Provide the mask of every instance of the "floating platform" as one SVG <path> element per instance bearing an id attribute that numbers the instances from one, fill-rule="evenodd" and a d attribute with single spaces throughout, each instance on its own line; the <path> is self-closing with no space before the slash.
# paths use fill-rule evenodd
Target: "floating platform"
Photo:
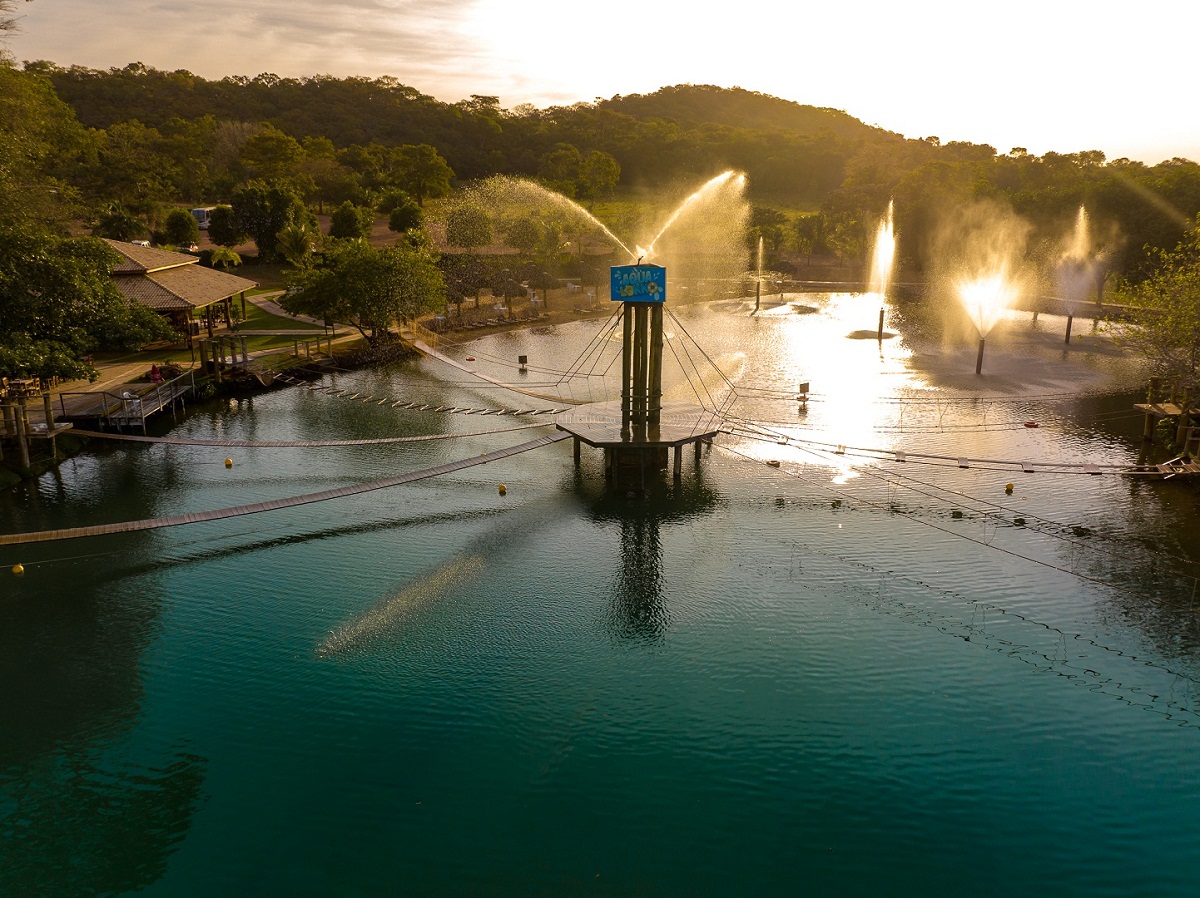
<path id="1" fill-rule="evenodd" d="M 676 402 L 663 403 L 659 411 L 657 423 L 640 425 L 623 423 L 622 404 L 618 401 L 586 404 L 559 414 L 554 420 L 556 427 L 575 437 L 575 462 L 579 463 L 581 442 L 605 452 L 605 475 L 622 485 L 645 485 L 645 471 L 665 468 L 669 450 L 674 449 L 674 477 L 681 477 L 683 446 L 693 444 L 698 461 L 702 445 L 711 441 L 722 429 L 724 422 L 716 413 L 692 403 Z"/>

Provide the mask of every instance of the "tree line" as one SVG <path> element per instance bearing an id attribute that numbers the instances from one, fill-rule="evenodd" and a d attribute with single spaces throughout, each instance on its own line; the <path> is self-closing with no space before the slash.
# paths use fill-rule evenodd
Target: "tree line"
<path id="1" fill-rule="evenodd" d="M 987 202 L 1021 216 L 1031 226 L 1033 252 L 1058 240 L 1081 205 L 1087 207 L 1109 272 L 1132 286 L 1152 277 L 1200 212 L 1200 165 L 1181 158 L 1150 165 L 1127 159 L 1108 160 L 1100 151 L 1034 154 L 930 137 L 912 139 L 865 125 L 844 112 L 807 106 L 749 91 L 693 85 L 548 109 L 501 108 L 496 98 L 478 95 L 456 103 L 442 102 L 389 78 L 282 78 L 269 74 L 208 80 L 184 71 L 164 72 L 137 63 L 107 70 L 5 61 L 0 72 L 0 138 L 13 148 L 0 161 L 1 216 L 60 236 L 69 224 L 82 222 L 97 235 L 186 246 L 196 237 L 186 206 L 217 205 L 208 235 L 226 248 L 251 238 L 261 259 L 286 260 L 297 273 L 355 255 L 341 250 L 315 253 L 323 238 L 360 239 L 377 215 L 386 215 L 402 246 L 440 265 L 443 288 L 458 299 L 513 281 L 537 282 L 563 273 L 592 276 L 582 255 L 554 257 L 564 226 L 542 216 L 493 221 L 484 240 L 470 202 L 454 202 L 444 224 L 450 245 L 467 251 L 439 261 L 424 226 L 425 205 L 493 175 L 523 175 L 591 206 L 614 198 L 636 201 L 658 188 L 691 184 L 730 166 L 747 172 L 753 210 L 746 238 L 747 259 L 761 237 L 771 266 L 834 260 L 845 266 L 863 265 L 877 221 L 894 200 L 901 268 L 920 276 L 936 263 L 940 232 L 963 206 Z M 520 253 L 512 263 L 465 258 L 497 238 Z M 316 233 L 314 211 L 333 214 L 328 236 Z M 208 262 L 230 265 L 233 256 L 217 250 Z"/>

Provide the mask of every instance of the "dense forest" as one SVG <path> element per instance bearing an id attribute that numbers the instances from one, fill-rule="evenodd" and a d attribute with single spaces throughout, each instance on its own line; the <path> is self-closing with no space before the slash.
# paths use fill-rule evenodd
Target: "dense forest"
<path id="1" fill-rule="evenodd" d="M 729 166 L 747 172 L 756 229 L 773 253 L 863 258 L 871 231 L 890 200 L 894 198 L 902 261 L 916 271 L 929 263 L 935 231 L 949 212 L 977 199 L 1003 204 L 1033 224 L 1036 240 L 1063 233 L 1080 205 L 1087 205 L 1095 232 L 1105 237 L 1111 270 L 1137 279 L 1144 274 L 1150 250 L 1175 247 L 1200 208 L 1200 165 L 1177 158 L 1151 166 L 1127 159 L 1107 160 L 1100 151 L 1035 154 L 934 138 L 910 139 L 866 125 L 844 112 L 807 106 L 739 89 L 686 85 L 566 107 L 502 109 L 495 97 L 479 96 L 447 104 L 389 78 L 283 78 L 268 74 L 209 81 L 185 71 L 163 72 L 138 64 L 105 71 L 32 62 L 23 74 L 51 86 L 86 131 L 74 159 L 58 173 L 77 188 L 95 218 L 107 204 L 119 203 L 153 227 L 167 205 L 227 202 L 237 187 L 252 179 L 288 181 L 310 205 L 376 205 L 390 188 L 414 193 L 412 147 L 433 148 L 458 185 L 499 173 L 535 177 L 576 198 L 630 195 L 711 175 Z"/>

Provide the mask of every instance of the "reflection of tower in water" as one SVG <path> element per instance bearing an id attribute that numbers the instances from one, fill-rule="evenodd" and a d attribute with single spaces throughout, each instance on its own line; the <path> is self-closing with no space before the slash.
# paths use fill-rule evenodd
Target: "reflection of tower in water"
<path id="1" fill-rule="evenodd" d="M 664 636 L 670 618 L 663 596 L 662 548 L 659 521 L 655 517 L 639 515 L 625 518 L 620 522 L 621 564 L 617 577 L 611 611 L 611 627 L 614 634 L 627 638 L 643 640 L 658 640 Z"/>
<path id="2" fill-rule="evenodd" d="M 581 478 L 577 483 L 578 494 L 590 505 L 590 515 L 597 522 L 614 525 L 619 532 L 620 552 L 607 612 L 607 626 L 612 635 L 622 639 L 657 641 L 665 638 L 671 619 L 668 603 L 669 583 L 664 564 L 666 551 L 661 533 L 663 525 L 676 525 L 710 512 L 717 505 L 717 496 L 701 476 L 669 486 L 657 481 L 644 496 L 634 499 L 620 497 Z"/>

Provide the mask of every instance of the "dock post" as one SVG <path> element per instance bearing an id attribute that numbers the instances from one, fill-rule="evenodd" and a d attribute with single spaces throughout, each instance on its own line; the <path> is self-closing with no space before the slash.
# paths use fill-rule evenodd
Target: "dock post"
<path id="1" fill-rule="evenodd" d="M 27 440 L 28 428 L 28 422 L 26 418 L 25 400 L 23 396 L 19 396 L 15 416 L 15 420 L 20 461 L 22 468 L 27 470 L 30 466 L 30 454 Z"/>
<path id="2" fill-rule="evenodd" d="M 6 436 L 13 436 L 16 432 L 14 419 L 15 415 L 15 406 L 9 402 L 2 405 L 3 411 L 4 431 Z"/>
<path id="3" fill-rule="evenodd" d="M 1190 397 L 1188 391 L 1185 390 L 1182 395 L 1182 400 L 1180 404 L 1180 414 L 1177 420 L 1175 443 L 1178 445 L 1182 445 L 1186 442 L 1187 434 L 1191 419 L 1190 412 Z"/>
<path id="4" fill-rule="evenodd" d="M 43 400 L 45 419 L 52 459 L 57 459 L 54 412 L 52 398 L 49 392 L 45 392 L 42 396 Z"/>
<path id="5" fill-rule="evenodd" d="M 573 440 L 573 455 L 574 465 L 576 468 L 580 467 L 581 461 L 581 440 L 577 435 Z"/>
<path id="6" fill-rule="evenodd" d="M 676 481 L 681 480 L 682 470 L 682 444 L 678 444 L 674 447 L 673 470 L 673 476 Z"/>
<path id="7" fill-rule="evenodd" d="M 694 441 L 695 457 L 695 463 L 698 468 L 701 460 L 702 448 L 701 440 L 698 439 Z"/>
<path id="8" fill-rule="evenodd" d="M 878 333 L 877 340 L 881 343 L 883 339 L 884 333 L 885 308 L 881 307 L 879 311 L 878 326 Z"/>
<path id="9" fill-rule="evenodd" d="M 628 429 L 630 423 L 632 411 L 631 401 L 632 397 L 633 343 L 633 309 L 631 303 L 624 303 L 622 311 L 623 319 L 622 374 L 622 414 L 623 428 Z"/>
<path id="10" fill-rule="evenodd" d="M 652 427 L 657 427 L 661 421 L 662 392 L 661 379 L 663 348 L 663 309 L 661 305 L 656 305 L 649 308 L 650 318 L 648 387 L 649 395 L 647 422 Z"/>
<path id="11" fill-rule="evenodd" d="M 1073 314 L 1069 313 L 1067 317 L 1065 336 L 1064 340 L 1064 344 L 1070 344 L 1073 321 Z"/>
<path id="12" fill-rule="evenodd" d="M 1200 427 L 1194 426 L 1189 426 L 1187 430 L 1187 435 L 1183 454 L 1191 459 L 1200 456 Z"/>
<path id="13" fill-rule="evenodd" d="M 240 343 L 242 354 L 242 359 L 244 363 L 248 363 L 249 361 L 247 337 L 243 335 L 238 337 Z"/>
<path id="14" fill-rule="evenodd" d="M 1152 442 L 1154 434 L 1156 420 L 1149 410 L 1145 414 L 1143 434 L 1143 442 Z"/>

